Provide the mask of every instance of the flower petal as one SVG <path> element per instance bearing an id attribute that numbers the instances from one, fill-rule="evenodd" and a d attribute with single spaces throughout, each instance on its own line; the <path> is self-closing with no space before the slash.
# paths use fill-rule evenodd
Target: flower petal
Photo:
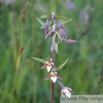
<path id="1" fill-rule="evenodd" d="M 71 88 L 66 87 L 62 88 L 61 93 L 61 94 L 65 93 L 65 94 L 69 99 L 71 97 L 71 93 L 73 93 Z"/>
<path id="2" fill-rule="evenodd" d="M 55 77 L 51 77 L 51 79 L 53 82 L 54 83 L 55 83 L 57 79 L 56 75 Z"/>
<path id="3" fill-rule="evenodd" d="M 68 98 L 72 97 L 71 96 L 71 92 L 67 92 L 65 93 Z"/>
<path id="4" fill-rule="evenodd" d="M 47 66 L 47 71 L 49 72 L 51 70 L 51 66 Z"/>
<path id="5" fill-rule="evenodd" d="M 63 91 L 61 89 L 61 94 L 64 99 Z"/>

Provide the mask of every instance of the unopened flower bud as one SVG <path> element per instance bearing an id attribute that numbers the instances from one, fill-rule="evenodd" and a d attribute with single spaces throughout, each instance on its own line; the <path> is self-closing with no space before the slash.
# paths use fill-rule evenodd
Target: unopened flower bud
<path id="1" fill-rule="evenodd" d="M 66 42 L 70 45 L 78 41 L 74 40 L 68 39 Z"/>
<path id="2" fill-rule="evenodd" d="M 45 27 L 45 37 L 48 33 L 49 31 L 49 27 L 48 23 Z"/>
<path id="3" fill-rule="evenodd" d="M 51 50 L 52 52 L 55 48 L 55 47 L 54 43 L 52 43 Z"/>
<path id="4" fill-rule="evenodd" d="M 52 14 L 51 18 L 54 19 L 55 17 L 55 15 L 53 11 Z"/>
<path id="5" fill-rule="evenodd" d="M 60 26 L 63 30 L 67 30 L 66 29 L 61 20 L 60 19 L 56 19 L 60 22 Z"/>
<path id="6" fill-rule="evenodd" d="M 45 36 L 48 34 L 49 30 L 49 17 L 46 21 L 45 30 Z"/>
<path id="7" fill-rule="evenodd" d="M 59 30 L 59 31 L 62 37 L 68 38 L 67 37 L 66 32 L 62 29 Z"/>
<path id="8" fill-rule="evenodd" d="M 61 28 L 64 30 L 66 30 L 64 25 L 62 24 L 61 23 Z"/>

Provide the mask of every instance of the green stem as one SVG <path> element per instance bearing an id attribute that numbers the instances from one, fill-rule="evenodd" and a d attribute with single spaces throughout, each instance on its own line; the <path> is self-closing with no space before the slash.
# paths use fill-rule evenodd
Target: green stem
<path id="1" fill-rule="evenodd" d="M 16 81 L 18 70 L 20 60 L 21 54 L 20 52 L 22 44 L 23 39 L 22 41 L 23 37 L 24 25 L 23 23 L 22 25 L 22 29 L 21 34 L 20 41 L 19 54 L 17 60 L 16 67 L 16 71 L 14 79 L 13 88 L 12 89 L 11 96 L 10 103 L 12 103 L 13 95 L 15 87 Z"/>

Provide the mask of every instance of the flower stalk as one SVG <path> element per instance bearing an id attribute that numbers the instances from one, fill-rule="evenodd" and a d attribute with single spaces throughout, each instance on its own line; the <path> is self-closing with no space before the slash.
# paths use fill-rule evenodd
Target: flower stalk
<path id="1" fill-rule="evenodd" d="M 51 89 L 51 103 L 54 103 L 54 84 L 52 80 Z M 53 50 L 52 53 L 52 60 L 54 64 L 55 62 L 55 50 Z"/>

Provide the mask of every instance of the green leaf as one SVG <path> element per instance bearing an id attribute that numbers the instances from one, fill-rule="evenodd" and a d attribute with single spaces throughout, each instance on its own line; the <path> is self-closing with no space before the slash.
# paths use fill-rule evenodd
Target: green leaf
<path id="1" fill-rule="evenodd" d="M 55 13 L 56 11 L 56 0 L 53 1 L 52 10 L 51 11 Z"/>
<path id="2" fill-rule="evenodd" d="M 33 57 L 31 57 L 37 61 L 44 63 L 46 63 L 46 61 L 42 59 Z"/>
<path id="3" fill-rule="evenodd" d="M 44 26 L 43 24 L 40 28 L 40 29 L 44 29 L 46 24 Z"/>
<path id="4" fill-rule="evenodd" d="M 62 69 L 64 67 L 68 60 L 68 57 L 65 62 L 61 65 L 58 67 L 57 66 L 57 70 Z"/>
<path id="5" fill-rule="evenodd" d="M 37 19 L 40 23 L 40 24 L 45 25 L 45 23 L 43 21 L 36 17 Z"/>
<path id="6" fill-rule="evenodd" d="M 50 58 L 49 56 L 46 60 L 46 61 L 50 60 Z"/>
<path id="7" fill-rule="evenodd" d="M 68 17 L 64 16 L 57 16 L 55 17 L 61 20 L 68 19 L 70 19 Z"/>
<path id="8" fill-rule="evenodd" d="M 68 19 L 70 20 L 61 20 L 63 24 L 70 22 L 72 19 Z"/>
<path id="9" fill-rule="evenodd" d="M 56 31 L 56 33 L 58 37 L 60 40 L 61 42 L 62 40 L 62 38 L 58 31 Z"/>
<path id="10" fill-rule="evenodd" d="M 58 43 L 55 43 L 55 50 L 58 54 Z"/>
<path id="11" fill-rule="evenodd" d="M 51 17 L 51 14 L 44 14 L 46 15 L 42 15 L 41 18 L 47 18 Z"/>

